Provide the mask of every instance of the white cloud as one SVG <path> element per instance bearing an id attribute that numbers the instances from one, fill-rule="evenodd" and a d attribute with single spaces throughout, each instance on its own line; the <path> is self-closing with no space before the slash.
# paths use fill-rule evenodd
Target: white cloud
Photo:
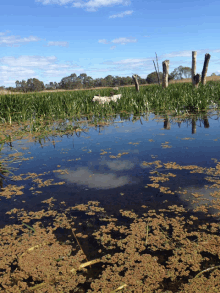
<path id="1" fill-rule="evenodd" d="M 100 162 L 100 165 L 107 165 L 108 168 L 113 171 L 124 171 L 133 169 L 135 166 L 135 164 L 128 160 L 122 160 L 118 161 L 116 160 L 110 161 L 106 161 L 104 160 Z"/>
<path id="2" fill-rule="evenodd" d="M 109 44 L 109 43 L 106 39 L 102 39 L 97 42 L 104 44 Z"/>
<path id="3" fill-rule="evenodd" d="M 114 18 L 121 17 L 121 18 L 127 15 L 131 15 L 133 13 L 132 9 L 131 11 L 126 11 L 118 14 L 112 15 L 108 18 Z"/>
<path id="4" fill-rule="evenodd" d="M 182 57 L 192 57 L 192 51 L 190 50 L 186 50 L 188 51 L 182 51 L 172 52 L 168 54 L 163 54 L 161 57 L 160 55 L 160 59 L 163 58 L 167 58 Z M 158 58 L 159 60 L 159 57 Z"/>
<path id="5" fill-rule="evenodd" d="M 79 75 L 81 73 L 85 73 L 85 69 L 84 68 L 76 67 L 77 68 L 71 67 L 67 67 L 66 69 L 62 69 L 60 68 L 65 66 L 63 66 L 57 65 L 56 68 L 52 69 L 46 69 L 43 71 L 43 75 L 50 79 L 52 78 L 54 81 L 54 77 L 59 77 L 60 79 L 69 75 L 73 73 L 75 73 Z M 46 83 L 49 81 L 45 82 Z"/>
<path id="6" fill-rule="evenodd" d="M 88 186 L 90 188 L 107 189 L 112 188 L 116 188 L 131 183 L 131 181 L 136 184 L 140 183 L 140 179 L 136 177 L 124 176 L 120 176 L 112 172 L 120 171 L 121 172 L 130 170 L 134 168 L 136 164 L 128 160 L 108 160 L 103 159 L 97 163 L 98 162 L 93 163 L 91 160 L 89 163 L 90 167 L 80 167 L 75 170 L 65 169 L 69 174 L 62 174 L 56 173 L 56 176 L 67 181 L 69 183 L 70 183 Z M 108 167 L 109 171 L 105 169 Z"/>
<path id="7" fill-rule="evenodd" d="M 74 2 L 72 6 L 78 8 L 86 8 L 87 11 L 92 11 L 90 12 L 97 11 L 98 8 L 103 7 L 109 6 L 120 5 L 121 4 L 126 6 L 130 4 L 130 0 L 90 0 L 86 2 L 84 1 Z"/>
<path id="8" fill-rule="evenodd" d="M 34 77 L 39 79 L 36 75 L 35 71 L 29 68 L 21 67 L 16 67 L 18 66 L 13 67 L 5 66 L 0 66 L 0 84 L 3 85 L 11 86 L 15 87 L 15 81 L 17 80 L 21 81 L 23 80 L 27 80 L 28 78 L 32 78 Z"/>
<path id="9" fill-rule="evenodd" d="M 64 64 L 57 63 L 57 58 L 54 56 L 50 56 L 46 57 L 42 56 L 21 56 L 17 58 L 12 56 L 7 56 L 0 59 L 0 64 L 2 64 L 0 67 L 0 86 L 10 82 L 11 86 L 15 86 L 15 81 L 18 80 L 20 81 L 24 79 L 25 80 L 35 77 L 44 82 L 44 84 L 50 81 L 54 81 L 54 77 L 57 77 L 59 79 L 69 75 L 74 72 L 78 74 L 85 72 L 85 69 L 80 67 L 76 64 L 72 64 L 71 62 L 62 63 Z"/>
<path id="10" fill-rule="evenodd" d="M 114 39 L 110 42 L 109 43 L 106 39 L 102 39 L 97 42 L 104 44 L 109 44 L 111 43 L 125 45 L 127 43 L 133 43 L 137 42 L 137 39 L 121 38 L 116 38 L 118 39 Z"/>
<path id="11" fill-rule="evenodd" d="M 140 59 L 136 58 L 132 59 L 126 59 L 118 61 L 108 61 L 101 63 L 103 64 L 112 66 L 113 67 L 109 67 L 109 72 L 110 70 L 119 71 L 138 71 L 136 72 L 144 71 L 145 73 L 146 69 L 152 70 L 150 69 L 152 68 L 153 70 L 153 66 L 152 59 L 150 58 L 142 58 Z"/>
<path id="12" fill-rule="evenodd" d="M 197 53 L 197 57 L 203 55 L 201 56 L 205 56 L 206 52 L 207 53 L 213 52 L 216 53 L 220 52 L 220 50 L 203 49 L 199 50 L 194 49 L 190 50 L 180 51 L 175 51 L 168 54 L 164 54 L 157 58 L 160 59 L 170 58 L 181 57 L 188 57 L 192 58 L 192 51 L 196 51 Z"/>
<path id="13" fill-rule="evenodd" d="M 68 42 L 64 42 L 54 41 L 49 41 L 47 44 L 47 46 L 55 46 L 68 47 Z"/>
<path id="14" fill-rule="evenodd" d="M 126 59 L 114 62 L 112 63 L 115 64 L 129 64 L 129 66 L 132 62 L 132 64 L 137 63 L 135 64 L 139 63 L 142 63 L 153 59 L 147 58 L 142 58 L 140 59 L 136 58 L 138 59 Z"/>
<path id="15" fill-rule="evenodd" d="M 12 31 L 7 30 L 4 32 L 0 32 L 0 36 L 4 35 Z"/>
<path id="16" fill-rule="evenodd" d="M 210 213 L 219 213 L 219 210 L 217 206 L 216 208 L 213 202 L 213 198 L 218 196 L 219 198 L 220 193 L 220 189 L 215 187 L 211 185 L 210 184 L 208 188 L 204 187 L 194 186 L 183 186 L 180 193 L 179 188 L 176 192 L 180 199 L 181 200 L 187 203 L 190 210 L 202 205 L 207 204 Z M 201 196 L 195 202 L 195 198 L 194 194 L 197 193 Z M 184 190 L 185 191 L 187 192 L 183 194 Z"/>
<path id="17" fill-rule="evenodd" d="M 0 46 L 4 46 L 17 47 L 22 43 L 36 42 L 41 40 L 40 38 L 33 36 L 26 37 L 22 38 L 19 36 L 13 36 L 15 35 L 9 36 L 5 36 L 5 33 L 1 33 L 0 38 Z"/>
<path id="18" fill-rule="evenodd" d="M 112 43 L 120 44 L 125 45 L 127 43 L 134 43 L 138 41 L 135 39 L 122 38 L 118 38 L 113 40 L 112 39 Z"/>
<path id="19" fill-rule="evenodd" d="M 95 173 L 91 171 L 86 167 L 81 167 L 74 171 L 72 170 L 67 170 L 68 174 L 55 174 L 59 179 L 66 180 L 68 184 L 69 183 L 88 186 L 90 188 L 104 189 L 115 188 L 123 186 L 127 184 L 132 180 L 129 176 L 117 176 L 117 174 L 111 173 L 106 174 L 100 173 Z M 135 183 L 137 183 L 138 179 L 137 180 Z"/>
<path id="20" fill-rule="evenodd" d="M 131 1 L 129 0 L 92 0 L 86 1 L 78 0 L 80 1 L 74 0 L 35 0 L 36 2 L 40 2 L 45 5 L 50 4 L 57 4 L 61 6 L 61 5 L 65 5 L 69 3 L 72 3 L 72 7 L 79 8 L 84 8 L 88 11 L 95 11 L 99 8 L 102 7 L 118 5 L 123 5 L 125 6 L 130 5 Z"/>
<path id="21" fill-rule="evenodd" d="M 55 62 L 57 58 L 54 56 L 47 57 L 37 56 L 21 56 L 17 58 L 8 56 L 6 57 L 0 58 L 0 62 L 9 66 L 13 67 L 17 66 L 26 67 L 40 67 L 38 68 L 45 67 L 49 67 L 47 66 L 54 62 Z"/>
<path id="22" fill-rule="evenodd" d="M 40 2 L 44 5 L 51 4 L 66 5 L 66 4 L 71 3 L 74 1 L 72 0 L 35 0 L 35 2 Z"/>
<path id="23" fill-rule="evenodd" d="M 110 47 L 111 50 L 113 50 L 117 47 L 115 46 Z"/>

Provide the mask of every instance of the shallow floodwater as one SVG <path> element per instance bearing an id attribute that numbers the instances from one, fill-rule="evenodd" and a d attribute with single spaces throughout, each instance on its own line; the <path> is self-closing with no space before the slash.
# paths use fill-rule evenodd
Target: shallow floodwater
<path id="1" fill-rule="evenodd" d="M 206 204 L 212 214 L 217 211 L 211 203 L 216 197 L 209 194 L 218 191 L 218 186 L 208 189 L 212 182 L 207 180 L 208 175 L 203 172 L 191 173 L 192 169 L 179 169 L 172 166 L 166 169 L 164 164 L 175 163 L 183 167 L 194 166 L 200 167 L 204 170 L 215 170 L 217 163 L 220 159 L 220 140 L 218 113 L 211 109 L 205 117 L 195 118 L 177 118 L 156 116 L 152 113 L 134 120 L 133 114 L 129 120 L 121 120 L 118 115 L 109 125 L 97 127 L 89 127 L 78 135 L 55 137 L 50 137 L 40 142 L 30 142 L 24 139 L 12 142 L 10 147 L 7 143 L 1 151 L 2 159 L 14 159 L 14 162 L 7 165 L 13 173 L 3 183 L 4 188 L 11 184 L 19 187 L 19 191 L 7 199 L 2 194 L 0 211 L 2 227 L 6 221 L 5 212 L 14 208 L 23 208 L 27 210 L 37 210 L 43 206 L 42 201 L 52 197 L 57 199 L 57 207 L 64 201 L 70 205 L 85 203 L 89 201 L 99 201 L 101 206 L 108 212 L 116 213 L 121 209 L 132 209 L 136 211 L 140 210 L 142 205 L 155 209 L 175 204 L 182 205 L 187 208 L 192 209 L 201 204 Z M 159 181 L 162 175 L 167 176 L 168 181 Z"/>

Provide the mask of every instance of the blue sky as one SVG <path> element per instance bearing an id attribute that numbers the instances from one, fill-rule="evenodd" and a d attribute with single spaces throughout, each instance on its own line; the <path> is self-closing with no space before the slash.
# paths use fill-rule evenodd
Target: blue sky
<path id="1" fill-rule="evenodd" d="M 152 60 L 155 60 L 155 51 L 157 54 L 161 72 L 163 60 L 170 60 L 170 72 L 181 65 L 191 67 L 192 61 L 192 51 L 197 51 L 197 73 L 201 74 L 204 61 L 205 53 L 209 53 L 211 57 L 207 75 L 209 76 L 213 73 L 220 74 L 220 19 L 219 15 L 220 9 L 220 1 L 189 1 L 121 0 L 8 0 L 0 4 L 0 86 L 15 86 L 15 80 L 21 81 L 30 78 L 37 78 L 46 84 L 50 82 L 59 82 L 62 78 L 74 73 L 85 73 L 95 79 L 109 75 L 118 76 L 131 76 L 137 74 L 144 78 L 155 70 Z"/>

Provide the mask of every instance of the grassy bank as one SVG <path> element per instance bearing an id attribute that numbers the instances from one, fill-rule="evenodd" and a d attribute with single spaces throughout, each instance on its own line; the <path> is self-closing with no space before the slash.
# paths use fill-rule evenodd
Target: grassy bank
<path id="1" fill-rule="evenodd" d="M 191 84 L 187 83 L 170 84 L 168 88 L 163 89 L 157 85 L 153 85 L 149 87 L 141 87 L 138 93 L 134 87 L 128 87 L 120 88 L 118 93 L 122 94 L 122 98 L 117 103 L 111 102 L 103 107 L 96 102 L 91 101 L 95 95 L 110 96 L 111 89 L 107 88 L 102 89 L 79 91 L 71 91 L 48 93 L 35 93 L 20 95 L 2 95 L 0 98 L 0 118 L 2 123 L 24 122 L 33 118 L 38 119 L 43 116 L 43 118 L 64 118 L 87 114 L 100 115 L 100 110 L 104 117 L 106 114 L 117 113 L 121 111 L 126 111 L 134 114 L 152 110 L 157 112 L 169 110 L 179 113 L 183 110 L 189 110 L 195 108 L 199 110 L 204 110 L 212 101 L 217 103 L 219 99 L 220 89 L 220 84 L 215 82 L 209 82 L 204 86 L 200 84 L 198 89 L 193 89 Z"/>
<path id="2" fill-rule="evenodd" d="M 97 102 L 91 101 L 95 95 L 106 96 L 111 96 L 112 88 L 102 88 L 93 90 L 38 93 L 20 94 L 8 94 L 0 96 L 0 122 L 2 131 L 0 135 L 0 141 L 10 141 L 10 134 L 7 127 L 18 126 L 20 127 L 19 133 L 35 133 L 40 132 L 41 136 L 46 132 L 51 131 L 51 127 L 54 122 L 60 120 L 65 121 L 66 119 L 74 121 L 79 121 L 83 117 L 95 124 L 105 121 L 109 117 L 121 113 L 133 114 L 137 116 L 150 111 L 156 114 L 167 113 L 168 111 L 174 115 L 183 115 L 187 113 L 205 111 L 211 103 L 219 104 L 220 90 L 220 83 L 213 81 L 208 81 L 206 85 L 199 84 L 199 89 L 193 88 L 191 83 L 186 83 L 170 84 L 168 88 L 163 89 L 157 85 L 145 86 L 141 86 L 139 92 L 135 91 L 135 87 L 127 87 L 119 88 L 118 93 L 123 95 L 116 103 L 112 101 L 109 104 L 101 105 Z M 67 130 L 72 131 L 80 128 L 68 123 Z"/>

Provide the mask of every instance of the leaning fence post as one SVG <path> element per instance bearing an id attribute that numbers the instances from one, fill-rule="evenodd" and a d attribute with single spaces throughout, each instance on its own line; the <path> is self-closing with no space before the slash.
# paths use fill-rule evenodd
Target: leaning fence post
<path id="1" fill-rule="evenodd" d="M 164 60 L 166 61 L 162 62 L 163 70 L 163 75 L 162 88 L 167 88 L 168 86 L 168 81 L 169 65 L 169 60 Z"/>
<path id="2" fill-rule="evenodd" d="M 136 91 L 139 91 L 139 84 L 137 79 L 137 75 L 132 75 L 132 77 L 135 83 Z"/>
<path id="3" fill-rule="evenodd" d="M 206 76 L 208 68 L 209 61 L 211 56 L 211 55 L 207 53 L 206 52 L 205 57 L 203 68 L 201 82 L 204 86 L 206 83 Z"/>
<path id="4" fill-rule="evenodd" d="M 197 53 L 196 51 L 192 51 L 192 83 L 193 87 L 199 88 L 198 87 L 198 85 L 200 80 L 200 76 L 198 73 L 196 76 L 196 57 Z"/>

